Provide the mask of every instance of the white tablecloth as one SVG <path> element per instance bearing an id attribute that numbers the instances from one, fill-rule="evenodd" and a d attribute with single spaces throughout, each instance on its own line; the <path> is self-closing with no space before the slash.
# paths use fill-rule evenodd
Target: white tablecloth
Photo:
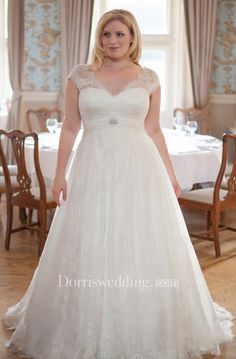
<path id="1" fill-rule="evenodd" d="M 0 115 L 0 129 L 5 130 L 6 130 L 7 126 L 8 113 L 6 112 L 2 112 L 1 110 Z"/>
<path id="2" fill-rule="evenodd" d="M 168 129 L 163 129 L 163 131 L 174 168 L 177 177 L 182 189 L 191 189 L 194 183 L 210 182 L 214 182 L 218 173 L 221 161 L 222 144 L 220 140 L 210 136 L 195 135 L 191 136 L 187 135 L 177 135 L 174 130 Z M 54 177 L 57 157 L 57 151 L 59 139 L 59 134 L 52 135 L 48 133 L 41 133 L 39 136 L 39 142 L 40 146 L 39 153 L 41 169 L 47 184 L 50 184 Z M 26 156 L 29 173 L 34 174 L 33 151 L 32 146 L 29 141 L 26 150 Z M 83 130 L 81 130 L 76 141 L 74 148 L 75 149 L 79 142 L 82 136 Z"/>
<path id="3" fill-rule="evenodd" d="M 213 182 L 215 181 L 220 168 L 222 152 L 222 142 L 215 137 L 203 135 L 178 135 L 174 130 L 168 129 L 163 129 L 163 131 L 174 169 L 178 180 L 182 189 L 190 189 L 196 183 Z"/>
<path id="4" fill-rule="evenodd" d="M 39 157 L 41 170 L 45 180 L 46 185 L 51 185 L 52 181 L 54 177 L 56 168 L 57 156 L 59 141 L 60 133 L 58 132 L 55 134 L 51 134 L 48 132 L 46 133 L 38 133 L 39 143 Z M 28 172 L 32 177 L 33 185 L 36 185 L 36 177 L 34 164 L 33 153 L 33 138 L 28 138 L 26 144 L 25 150 L 25 154 Z M 72 152 L 69 162 L 70 162 L 77 147 L 82 137 L 83 131 L 80 131 L 78 135 L 74 146 Z"/>

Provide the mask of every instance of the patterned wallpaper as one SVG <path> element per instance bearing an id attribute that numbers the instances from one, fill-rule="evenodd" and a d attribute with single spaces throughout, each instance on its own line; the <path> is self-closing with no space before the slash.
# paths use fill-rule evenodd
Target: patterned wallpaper
<path id="1" fill-rule="evenodd" d="M 60 0 L 25 0 L 25 91 L 60 91 L 61 84 L 60 73 Z M 236 0 L 218 0 L 218 12 L 216 41 L 213 65 L 212 86 L 211 92 L 218 94 L 236 94 Z"/>
<path id="2" fill-rule="evenodd" d="M 236 0 L 218 0 L 218 10 L 217 29 L 215 51 L 213 65 L 212 88 L 211 92 L 218 94 L 236 94 Z"/>
<path id="3" fill-rule="evenodd" d="M 60 71 L 60 0 L 25 0 L 25 87 L 25 91 L 49 91 L 47 92 L 59 91 L 61 86 Z"/>

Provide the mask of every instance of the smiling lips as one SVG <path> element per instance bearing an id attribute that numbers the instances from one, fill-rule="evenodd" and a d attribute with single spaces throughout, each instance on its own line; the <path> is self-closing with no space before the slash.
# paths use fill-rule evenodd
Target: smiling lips
<path id="1" fill-rule="evenodd" d="M 114 51 L 119 49 L 119 47 L 109 47 L 109 50 Z"/>

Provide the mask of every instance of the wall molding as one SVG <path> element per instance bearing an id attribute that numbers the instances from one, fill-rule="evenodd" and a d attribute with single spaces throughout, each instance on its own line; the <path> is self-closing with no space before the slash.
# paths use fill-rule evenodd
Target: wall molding
<path id="1" fill-rule="evenodd" d="M 33 101 L 34 102 L 44 102 L 42 101 L 49 102 L 57 102 L 59 98 L 60 93 L 58 92 L 37 92 L 29 91 L 31 92 L 26 91 L 28 92 L 23 92 L 23 97 L 25 101 L 29 102 Z M 210 97 L 210 101 L 211 103 L 222 104 L 232 104 L 236 105 L 236 94 L 211 94 Z"/>
<path id="2" fill-rule="evenodd" d="M 47 102 L 45 103 L 54 102 L 58 102 L 59 96 L 59 92 L 23 92 L 23 98 L 25 102 Z"/>
<path id="3" fill-rule="evenodd" d="M 236 106 L 236 94 L 211 94 L 210 97 L 210 102 L 214 104 L 231 104 Z"/>

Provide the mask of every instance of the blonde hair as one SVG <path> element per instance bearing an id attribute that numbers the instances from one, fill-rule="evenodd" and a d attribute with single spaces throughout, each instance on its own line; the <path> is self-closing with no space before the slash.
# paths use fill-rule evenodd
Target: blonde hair
<path id="1" fill-rule="evenodd" d="M 141 36 L 139 28 L 136 20 L 132 13 L 126 10 L 120 9 L 116 9 L 107 12 L 103 14 L 98 23 L 96 31 L 96 40 L 94 48 L 92 54 L 92 59 L 91 64 L 94 69 L 99 68 L 102 64 L 106 56 L 102 44 L 102 33 L 105 27 L 110 21 L 114 20 L 118 20 L 128 27 L 133 38 L 132 42 L 128 51 L 128 55 L 131 61 L 139 65 L 139 60 L 141 56 Z"/>

